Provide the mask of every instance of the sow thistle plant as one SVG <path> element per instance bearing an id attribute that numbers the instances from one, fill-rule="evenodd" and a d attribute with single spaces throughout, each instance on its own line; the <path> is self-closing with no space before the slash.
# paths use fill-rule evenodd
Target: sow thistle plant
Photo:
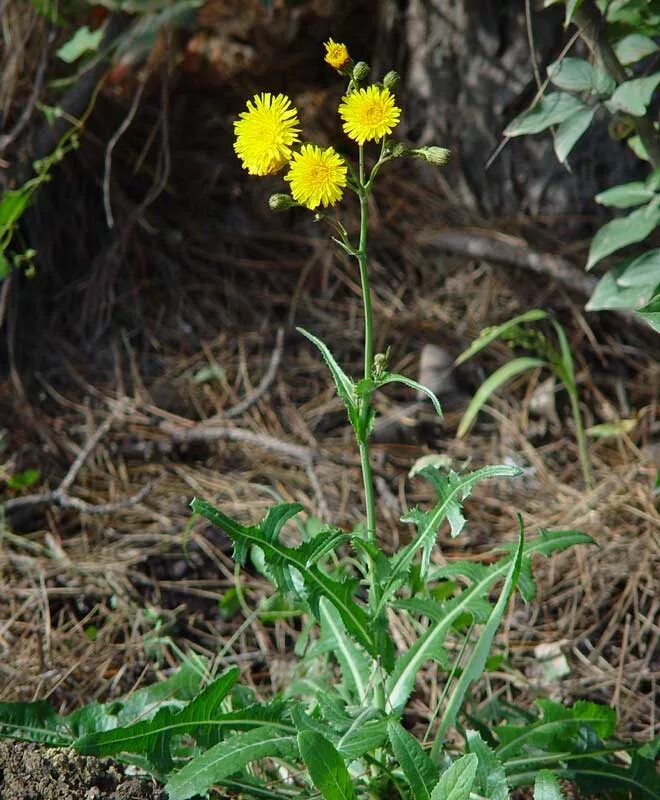
<path id="1" fill-rule="evenodd" d="M 622 791 L 626 797 L 660 798 L 660 785 L 652 762 L 657 746 L 626 746 L 612 740 L 616 723 L 613 709 L 582 701 L 571 707 L 540 699 L 538 715 L 507 712 L 494 701 L 479 716 L 468 692 L 486 668 L 496 632 L 517 587 L 527 602 L 536 596 L 530 561 L 535 553 L 546 555 L 592 539 L 577 531 L 542 531 L 537 539 L 526 540 L 521 522 L 516 541 L 480 562 L 470 560 L 451 561 L 440 567 L 432 557 L 440 527 L 446 523 L 456 538 L 467 524 L 461 506 L 476 484 L 486 479 L 515 477 L 519 471 L 509 466 L 489 466 L 461 474 L 426 464 L 418 472 L 437 497 L 427 508 L 412 507 L 401 520 L 413 527 L 409 542 L 388 556 L 379 530 L 369 448 L 375 417 L 373 397 L 386 384 L 401 383 L 428 396 L 440 415 L 442 409 L 433 393 L 415 381 L 389 370 L 387 353 L 374 353 L 368 258 L 368 202 L 381 167 L 394 158 L 421 158 L 434 165 L 446 163 L 449 151 L 438 147 L 411 148 L 390 138 L 402 114 L 393 93 L 395 76 L 365 85 L 370 70 L 364 62 L 353 63 L 345 45 L 328 40 L 325 61 L 349 82 L 338 112 L 349 145 L 357 146 L 356 164 L 336 149 L 302 141 L 299 115 L 286 95 L 262 93 L 252 99 L 235 124 L 235 151 L 248 173 L 259 176 L 280 173 L 290 190 L 270 197 L 271 209 L 303 207 L 331 226 L 335 243 L 354 260 L 361 280 L 364 315 L 364 370 L 359 380 L 347 375 L 324 342 L 310 332 L 298 329 L 321 352 L 344 404 L 360 456 L 366 519 L 352 530 L 301 523 L 302 543 L 292 547 L 280 534 L 304 510 L 297 502 L 274 505 L 260 522 L 238 521 L 203 499 L 193 499 L 192 509 L 232 537 L 237 564 L 250 562 L 272 582 L 277 595 L 308 620 L 295 647 L 298 661 L 285 692 L 264 700 L 240 682 L 235 666 L 219 675 L 209 674 L 209 664 L 196 656 L 165 682 L 133 693 L 127 700 L 105 705 L 93 704 L 62 718 L 46 703 L 0 704 L 2 733 L 72 747 L 85 754 L 120 757 L 143 766 L 165 782 L 170 800 L 206 795 L 217 785 L 226 793 L 277 800 L 286 798 L 440 800 L 505 800 L 517 786 L 534 785 L 537 800 L 562 798 L 559 778 L 571 779 L 594 791 Z M 407 708 L 421 672 L 434 662 L 442 679 L 437 703 L 421 739 L 407 729 L 414 714 Z M 338 217 L 329 215 L 347 191 L 358 195 L 360 212 L 359 240 L 354 242 Z M 397 616 L 418 636 L 406 652 L 397 652 L 389 626 Z"/>

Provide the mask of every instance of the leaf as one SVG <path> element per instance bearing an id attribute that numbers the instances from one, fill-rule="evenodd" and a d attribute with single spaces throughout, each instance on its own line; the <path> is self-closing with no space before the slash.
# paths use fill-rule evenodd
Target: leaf
<path id="1" fill-rule="evenodd" d="M 652 189 L 648 188 L 644 181 L 637 181 L 619 185 L 598 194 L 594 198 L 596 202 L 602 205 L 619 208 L 627 208 L 645 203 L 652 199 L 655 193 Z"/>
<path id="2" fill-rule="evenodd" d="M 482 330 L 478 338 L 462 353 L 458 357 L 454 363 L 458 365 L 471 358 L 486 347 L 493 341 L 509 331 L 513 328 L 523 323 L 537 321 L 548 317 L 547 313 L 539 309 L 532 309 L 522 314 L 514 317 L 498 326 L 488 327 Z"/>
<path id="3" fill-rule="evenodd" d="M 124 752 L 144 755 L 159 769 L 166 772 L 172 767 L 170 744 L 172 736 L 189 735 L 200 743 L 208 744 L 210 727 L 214 729 L 211 735 L 217 742 L 217 736 L 223 724 L 230 728 L 263 725 L 263 715 L 256 713 L 256 719 L 250 715 L 246 716 L 243 711 L 224 715 L 218 712 L 219 705 L 239 678 L 239 669 L 234 667 L 212 682 L 182 709 L 176 710 L 166 707 L 159 710 L 154 717 L 148 720 L 141 720 L 129 725 L 86 735 L 76 740 L 73 746 L 79 753 L 101 757 Z M 281 716 L 282 708 L 280 703 L 275 711 L 275 717 Z"/>
<path id="4" fill-rule="evenodd" d="M 465 735 L 470 752 L 475 754 L 478 759 L 478 765 L 475 780 L 474 790 L 481 795 L 489 800 L 509 800 L 509 787 L 503 766 L 490 747 L 486 744 L 477 731 L 467 730 Z"/>
<path id="5" fill-rule="evenodd" d="M 622 218 L 615 219 L 607 223 L 598 230 L 591 243 L 586 269 L 590 268 L 606 256 L 628 245 L 645 239 L 660 224 L 660 211 L 656 203 L 651 202 Z"/>
<path id="6" fill-rule="evenodd" d="M 628 435 L 634 431 L 638 423 L 638 419 L 620 419 L 612 422 L 599 424 L 590 427 L 585 430 L 586 435 L 592 438 L 605 438 L 620 437 Z"/>
<path id="7" fill-rule="evenodd" d="M 572 95 L 562 92 L 558 92 L 544 95 L 534 107 L 515 118 L 504 130 L 504 135 L 510 137 L 539 133 L 562 122 L 577 111 L 581 110 L 584 106 L 580 100 Z"/>
<path id="8" fill-rule="evenodd" d="M 372 752 L 383 746 L 387 738 L 387 727 L 388 721 L 384 719 L 373 719 L 350 729 L 341 738 L 337 743 L 337 748 L 346 760 L 360 759 L 364 754 Z"/>
<path id="9" fill-rule="evenodd" d="M 565 163 L 566 159 L 577 142 L 589 127 L 596 110 L 585 107 L 577 111 L 565 120 L 559 125 L 554 133 L 554 147 L 557 158 L 560 163 Z"/>
<path id="10" fill-rule="evenodd" d="M 28 205 L 32 193 L 24 188 L 11 190 L 4 191 L 0 202 L 0 230 L 10 227 L 18 221 L 26 209 Z"/>
<path id="11" fill-rule="evenodd" d="M 93 52 L 97 51 L 102 39 L 104 32 L 102 26 L 92 32 L 87 26 L 82 26 L 75 32 L 74 36 L 57 50 L 57 54 L 59 58 L 67 63 L 73 63 L 83 55 L 88 52 Z"/>
<path id="12" fill-rule="evenodd" d="M 355 388 L 355 384 L 343 371 L 335 359 L 328 347 L 319 339 L 301 327 L 295 329 L 304 336 L 318 348 L 331 372 L 333 378 L 339 395 L 344 402 L 347 409 L 348 415 L 352 426 L 357 433 L 359 429 L 359 412 L 356 401 Z"/>
<path id="13" fill-rule="evenodd" d="M 355 793 L 350 775 L 342 758 L 330 741 L 319 733 L 308 731 L 304 731 L 298 734 L 298 743 L 301 755 L 309 772 L 312 781 L 325 800 L 355 800 Z"/>
<path id="14" fill-rule="evenodd" d="M 376 382 L 378 387 L 391 383 L 401 383 L 413 389 L 426 395 L 431 401 L 439 417 L 443 416 L 441 407 L 437 397 L 431 390 L 422 384 L 414 380 L 402 375 L 394 373 L 387 373 Z"/>
<path id="15" fill-rule="evenodd" d="M 55 746 L 65 747 L 70 746 L 72 738 L 63 718 L 57 714 L 50 704 L 44 700 L 32 702 L 0 702 L 0 737 L 37 742 Z"/>
<path id="16" fill-rule="evenodd" d="M 320 620 L 326 643 L 334 644 L 333 652 L 341 667 L 345 684 L 355 697 L 358 704 L 362 704 L 366 698 L 374 663 L 347 634 L 340 615 L 328 598 L 322 597 L 319 604 Z"/>
<path id="17" fill-rule="evenodd" d="M 217 744 L 190 761 L 180 770 L 171 776 L 165 788 L 170 800 L 187 800 L 199 794 L 206 794 L 211 787 L 225 778 L 238 772 L 251 762 L 268 756 L 287 755 L 294 755 L 297 749 L 295 737 L 285 734 L 281 731 L 267 726 L 263 726 L 250 731 L 237 734 Z"/>
<path id="18" fill-rule="evenodd" d="M 524 549 L 524 530 L 521 521 L 520 526 L 518 546 L 499 596 L 498 600 L 488 621 L 484 627 L 463 668 L 461 673 L 452 690 L 440 720 L 434 744 L 434 751 L 439 752 L 445 735 L 448 729 L 455 721 L 464 701 L 465 695 L 470 684 L 481 677 L 496 633 L 517 584 L 522 562 Z"/>
<path id="19" fill-rule="evenodd" d="M 655 248 L 631 260 L 616 280 L 617 285 L 625 288 L 636 287 L 656 286 L 660 285 L 660 248 Z"/>
<path id="20" fill-rule="evenodd" d="M 476 755 L 471 753 L 461 757 L 446 770 L 433 790 L 430 800 L 469 800 L 470 794 L 476 775 L 478 761 Z"/>
<path id="21" fill-rule="evenodd" d="M 660 294 L 657 294 L 650 302 L 638 310 L 639 315 L 657 332 L 660 333 Z"/>
<path id="22" fill-rule="evenodd" d="M 40 471 L 35 469 L 28 469 L 18 473 L 14 474 L 7 480 L 7 486 L 11 489 L 19 489 L 28 488 L 38 481 L 40 477 Z"/>
<path id="23" fill-rule="evenodd" d="M 622 65 L 628 65 L 636 62 L 655 52 L 659 49 L 657 44 L 649 37 L 639 33 L 632 33 L 619 41 L 613 46 L 618 59 Z"/>
<path id="24" fill-rule="evenodd" d="M 653 96 L 656 88 L 660 82 L 660 71 L 648 76 L 633 79 L 620 84 L 605 105 L 612 114 L 621 111 L 637 116 L 644 116 Z"/>
<path id="25" fill-rule="evenodd" d="M 534 800 L 564 800 L 564 796 L 561 790 L 560 784 L 554 774 L 549 770 L 544 769 L 539 772 L 535 780 L 534 787 Z"/>
<path id="26" fill-rule="evenodd" d="M 627 261 L 615 267 L 604 275 L 600 280 L 585 307 L 587 311 L 596 311 L 614 309 L 638 309 L 650 301 L 655 291 L 655 285 L 651 284 L 644 286 L 622 287 L 617 280 L 624 274 L 625 267 L 631 262 Z"/>
<path id="27" fill-rule="evenodd" d="M 300 589 L 294 579 L 295 574 L 300 576 L 305 592 L 304 597 L 315 617 L 319 619 L 319 601 L 322 596 L 327 597 L 339 613 L 349 633 L 375 658 L 380 657 L 366 611 L 353 600 L 355 581 L 339 582 L 331 578 L 311 561 L 311 556 L 318 551 L 322 540 L 332 536 L 337 544 L 347 537 L 337 529 L 321 533 L 296 548 L 287 547 L 279 541 L 279 533 L 284 523 L 303 508 L 297 504 L 281 504 L 272 508 L 260 525 L 245 527 L 207 502 L 195 498 L 191 504 L 193 511 L 200 514 L 228 534 L 234 543 L 234 556 L 240 565 L 244 563 L 249 547 L 255 545 L 263 551 L 269 571 L 279 591 L 285 594 L 293 593 L 300 596 Z"/>
<path id="28" fill-rule="evenodd" d="M 430 800 L 433 788 L 438 780 L 438 770 L 416 739 L 397 722 L 393 720 L 388 723 L 388 734 L 392 749 L 411 788 L 414 800 Z"/>
<path id="29" fill-rule="evenodd" d="M 564 58 L 549 65 L 547 69 L 548 77 L 553 84 L 561 89 L 578 92 L 594 91 L 599 94 L 612 94 L 617 84 L 606 72 L 583 59 L 568 57 Z"/>
<path id="30" fill-rule="evenodd" d="M 421 576 L 425 575 L 429 565 L 431 552 L 436 540 L 438 529 L 442 522 L 451 515 L 454 535 L 458 535 L 463 527 L 461 504 L 469 495 L 473 487 L 480 481 L 497 477 L 514 477 L 520 474 L 519 469 L 505 465 L 486 467 L 464 475 L 458 475 L 452 471 L 447 477 L 431 465 L 424 468 L 418 473 L 431 482 L 438 495 L 439 501 L 429 512 L 423 512 L 419 509 L 412 509 L 401 520 L 405 522 L 414 522 L 418 530 L 417 534 L 410 543 L 396 553 L 390 560 L 390 573 L 383 587 L 379 611 L 405 579 L 417 551 L 422 550 Z"/>
<path id="31" fill-rule="evenodd" d="M 582 2 L 582 0 L 566 0 L 566 9 L 564 23 L 564 27 L 567 28 L 571 21 L 576 10 L 578 9 Z"/>
<path id="32" fill-rule="evenodd" d="M 507 382 L 519 374 L 531 369 L 548 365 L 547 361 L 539 358 L 526 356 L 513 359 L 500 367 L 483 382 L 471 400 L 459 424 L 456 435 L 460 439 L 466 434 L 479 412 L 491 395 Z"/>

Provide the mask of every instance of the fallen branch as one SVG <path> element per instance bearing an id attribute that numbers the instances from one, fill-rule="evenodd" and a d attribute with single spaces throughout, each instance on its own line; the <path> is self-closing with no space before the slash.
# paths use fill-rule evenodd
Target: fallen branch
<path id="1" fill-rule="evenodd" d="M 275 347 L 272 353 L 268 367 L 256 389 L 237 404 L 218 416 L 218 418 L 230 419 L 241 415 L 253 405 L 269 388 L 275 379 L 280 362 L 283 350 L 284 338 L 284 328 L 279 328 L 277 332 Z"/>

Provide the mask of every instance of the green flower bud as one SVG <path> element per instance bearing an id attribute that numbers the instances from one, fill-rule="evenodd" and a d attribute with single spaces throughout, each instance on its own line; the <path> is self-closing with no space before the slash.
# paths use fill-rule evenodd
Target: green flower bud
<path id="1" fill-rule="evenodd" d="M 298 204 L 290 195 L 283 193 L 272 194 L 268 202 L 271 211 L 280 211 L 287 210 L 298 205 Z"/>
<path id="2" fill-rule="evenodd" d="M 446 164 L 450 157 L 451 153 L 448 149 L 436 146 L 428 146 L 426 147 L 416 148 L 409 151 L 409 154 L 414 157 L 422 159 L 436 166 L 442 166 Z"/>
<path id="3" fill-rule="evenodd" d="M 366 79 L 370 71 L 370 67 L 366 62 L 360 61 L 355 64 L 353 68 L 352 78 L 356 82 L 362 81 Z"/>
<path id="4" fill-rule="evenodd" d="M 383 83 L 384 87 L 391 91 L 392 91 L 399 81 L 400 77 L 398 73 L 392 70 L 385 75 L 383 79 Z"/>

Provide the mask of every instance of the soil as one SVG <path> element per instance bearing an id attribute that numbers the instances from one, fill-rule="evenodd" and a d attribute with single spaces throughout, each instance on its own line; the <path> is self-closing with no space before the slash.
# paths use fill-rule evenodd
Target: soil
<path id="1" fill-rule="evenodd" d="M 166 793 L 155 784 L 151 778 L 130 774 L 131 768 L 110 760 L 83 756 L 70 749 L 51 748 L 38 744 L 7 741 L 0 741 L 0 799 L 5 800 L 97 800 L 111 797 L 115 800 L 166 800 Z"/>

